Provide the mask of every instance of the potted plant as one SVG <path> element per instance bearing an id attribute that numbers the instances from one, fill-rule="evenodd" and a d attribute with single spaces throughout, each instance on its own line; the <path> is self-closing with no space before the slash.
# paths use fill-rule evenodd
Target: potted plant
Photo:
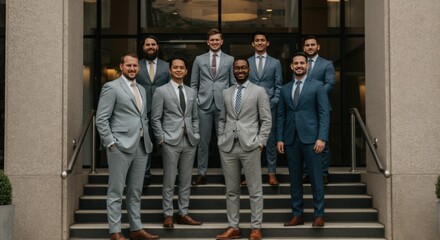
<path id="1" fill-rule="evenodd" d="M 0 239 L 5 240 L 12 240 L 13 229 L 14 213 L 14 205 L 12 205 L 12 187 L 10 182 L 8 178 L 2 170 L 0 170 Z"/>

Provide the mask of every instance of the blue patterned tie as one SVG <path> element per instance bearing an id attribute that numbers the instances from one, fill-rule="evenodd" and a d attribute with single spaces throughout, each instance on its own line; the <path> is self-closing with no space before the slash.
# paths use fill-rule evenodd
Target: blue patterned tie
<path id="1" fill-rule="evenodd" d="M 235 110 L 236 114 L 238 114 L 241 106 L 241 103 L 242 91 L 243 85 L 242 87 L 241 85 L 237 87 L 237 91 L 235 103 Z"/>
<path id="2" fill-rule="evenodd" d="M 298 106 L 300 94 L 300 86 L 302 82 L 301 81 L 297 81 L 296 86 L 294 93 L 293 104 L 295 108 Z"/>

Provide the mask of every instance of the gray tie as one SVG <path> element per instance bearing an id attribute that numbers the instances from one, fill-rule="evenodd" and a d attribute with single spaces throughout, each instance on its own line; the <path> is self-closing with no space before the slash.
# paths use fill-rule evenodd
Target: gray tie
<path id="1" fill-rule="evenodd" d="M 258 67 L 257 70 L 259 77 L 261 77 L 263 72 L 263 60 L 264 56 L 260 55 L 256 57 L 260 58 L 259 59 Z"/>
<path id="2" fill-rule="evenodd" d="M 307 76 L 309 76 L 313 68 L 313 59 L 309 59 L 308 62 L 309 66 L 307 70 Z"/>
<path id="3" fill-rule="evenodd" d="M 184 87 L 181 85 L 178 86 L 179 90 L 179 94 L 180 106 L 181 108 L 183 113 L 185 114 L 186 108 L 186 106 L 184 94 L 182 88 Z"/>
<path id="4" fill-rule="evenodd" d="M 217 55 L 215 52 L 212 57 L 212 64 L 211 66 L 212 70 L 212 74 L 214 78 L 216 75 L 216 69 L 217 65 L 216 60 Z"/>
<path id="5" fill-rule="evenodd" d="M 235 110 L 236 114 L 238 114 L 240 110 L 241 104 L 242 90 L 243 86 L 241 85 L 240 84 L 237 88 L 237 91 L 235 103 Z M 238 139 L 238 134 L 237 129 L 234 133 L 234 138 L 237 139 Z"/>
<path id="6" fill-rule="evenodd" d="M 302 82 L 301 81 L 297 81 L 295 91 L 294 90 L 293 104 L 295 108 L 298 106 L 300 94 L 300 86 Z"/>

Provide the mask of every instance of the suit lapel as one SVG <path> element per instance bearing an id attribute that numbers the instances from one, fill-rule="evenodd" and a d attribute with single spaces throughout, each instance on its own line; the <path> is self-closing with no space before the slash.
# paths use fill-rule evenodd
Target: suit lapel
<path id="1" fill-rule="evenodd" d="M 244 95 L 242 97 L 239 111 L 237 115 L 238 116 L 243 108 L 243 107 L 246 103 L 246 101 L 250 95 L 253 89 L 254 85 L 250 82 L 248 82 L 247 86 L 244 89 Z M 248 81 L 250 80 L 246 80 Z"/>
<path id="2" fill-rule="evenodd" d="M 184 115 L 184 114 L 180 106 L 180 104 L 178 96 L 177 96 L 173 86 L 171 82 L 172 80 L 167 84 L 167 88 L 172 99 L 172 101 L 174 101 L 181 114 Z"/>
<path id="3" fill-rule="evenodd" d="M 285 92 L 286 91 L 287 91 L 286 95 L 288 100 L 290 101 L 286 101 L 287 105 L 292 109 L 294 109 L 293 102 L 292 94 L 294 82 L 295 81 L 293 77 L 293 80 L 287 84 Z"/>
<path id="4" fill-rule="evenodd" d="M 249 78 L 257 79 L 257 83 L 258 81 L 259 83 L 260 77 L 258 74 L 257 67 L 255 62 L 256 60 L 255 55 L 254 55 L 248 59 L 250 66 L 251 69 L 250 74 L 251 77 Z"/>
<path id="5" fill-rule="evenodd" d="M 310 86 L 311 82 L 310 81 L 311 78 L 306 78 L 304 82 L 302 83 L 304 84 L 302 89 L 301 90 L 300 96 L 299 100 L 298 105 L 297 107 L 301 105 L 302 100 L 304 96 L 308 90 Z"/>
<path id="6" fill-rule="evenodd" d="M 148 67 L 147 60 L 145 59 L 142 61 L 140 61 L 141 66 L 143 65 L 143 67 L 141 67 L 141 68 L 144 73 L 145 76 L 147 76 L 147 79 L 150 81 L 146 81 L 146 84 L 152 85 L 150 84 L 152 83 L 150 78 L 149 75 L 147 68 Z"/>
<path id="7" fill-rule="evenodd" d="M 119 83 L 121 87 L 124 91 L 130 98 L 132 102 L 135 109 L 139 112 L 139 108 L 138 110 L 135 99 L 133 92 L 129 88 L 126 83 L 124 79 L 121 77 L 119 78 L 118 79 Z M 145 100 L 144 103 L 145 105 Z M 141 97 L 143 97 L 142 95 Z"/>

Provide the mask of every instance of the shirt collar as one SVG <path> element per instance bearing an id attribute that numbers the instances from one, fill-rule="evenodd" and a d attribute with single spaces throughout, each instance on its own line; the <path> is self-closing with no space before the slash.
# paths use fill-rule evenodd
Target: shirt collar
<path id="1" fill-rule="evenodd" d="M 219 58 L 220 54 L 221 56 L 222 51 L 220 49 L 218 52 L 215 52 Z M 214 52 L 210 50 L 209 53 L 209 54 L 212 59 Z"/>
<path id="2" fill-rule="evenodd" d="M 178 84 L 173 80 L 170 81 L 172 85 L 174 88 L 178 88 L 180 85 Z M 183 82 L 181 85 L 182 85 L 183 86 L 184 86 Z"/>
<path id="3" fill-rule="evenodd" d="M 249 84 L 249 80 L 246 80 L 245 83 L 241 84 L 241 85 L 237 83 L 236 86 L 237 89 L 240 85 L 241 86 L 244 88 L 247 88 Z"/>
<path id="4" fill-rule="evenodd" d="M 319 56 L 317 53 L 313 58 L 308 58 L 308 60 L 311 59 L 314 61 L 312 62 L 316 62 L 316 61 Z"/>
<path id="5" fill-rule="evenodd" d="M 255 57 L 258 58 L 258 56 L 264 56 L 264 58 L 267 58 L 267 52 L 265 52 L 265 53 L 260 55 L 256 53 L 255 52 Z"/>

